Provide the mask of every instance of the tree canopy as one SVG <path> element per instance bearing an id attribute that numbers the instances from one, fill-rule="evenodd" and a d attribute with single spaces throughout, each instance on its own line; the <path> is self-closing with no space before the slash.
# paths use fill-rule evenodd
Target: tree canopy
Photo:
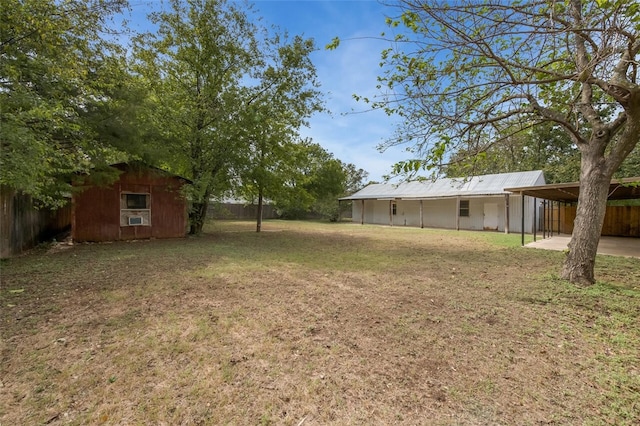
<path id="1" fill-rule="evenodd" d="M 593 283 L 593 266 L 606 203 L 608 185 L 613 175 L 640 140 L 640 87 L 637 82 L 640 44 L 640 4 L 624 0 L 481 2 L 463 0 L 449 3 L 424 0 L 402 0 L 392 4 L 400 12 L 396 18 L 388 18 L 388 25 L 397 32 L 394 46 L 382 52 L 383 73 L 379 79 L 380 98 L 367 100 L 375 107 L 404 118 L 395 136 L 388 144 L 406 144 L 414 157 L 396 165 L 397 172 L 415 173 L 422 169 L 438 172 L 453 162 L 465 165 L 463 160 L 496 154 L 492 147 L 500 147 L 500 151 L 532 145 L 531 135 L 563 130 L 565 139 L 557 147 L 566 146 L 567 140 L 580 154 L 580 197 L 573 237 L 562 275 L 576 283 Z"/>
<path id="2" fill-rule="evenodd" d="M 165 142 L 174 155 L 173 166 L 193 181 L 192 206 L 190 213 L 191 233 L 201 232 L 210 198 L 245 182 L 258 184 L 260 188 L 274 187 L 267 180 L 267 171 L 288 155 L 283 149 L 296 134 L 297 130 L 311 114 L 322 109 L 314 67 L 308 56 L 315 48 L 313 42 L 297 36 L 289 40 L 286 34 L 272 33 L 256 24 L 248 15 L 252 11 L 222 0 L 171 0 L 171 11 L 154 13 L 151 20 L 160 26 L 158 31 L 141 35 L 135 42 L 136 72 L 145 79 L 156 103 L 156 122 L 163 130 Z"/>
<path id="3" fill-rule="evenodd" d="M 363 187 L 367 174 L 364 170 L 356 168 L 353 164 L 343 162 L 319 145 L 307 140 L 299 144 L 292 157 L 296 163 L 295 172 L 287 174 L 278 197 L 273 199 L 276 208 L 283 217 L 293 219 L 304 218 L 311 214 L 334 221 L 338 219 L 341 213 L 341 208 L 338 198 L 352 194 Z"/>
<path id="4" fill-rule="evenodd" d="M 265 197 L 275 201 L 289 190 L 287 184 L 303 165 L 306 159 L 300 157 L 302 143 L 299 133 L 300 126 L 307 124 L 307 120 L 314 112 L 323 111 L 320 93 L 317 89 L 316 71 L 309 55 L 316 49 L 313 40 L 296 36 L 289 40 L 287 33 L 274 35 L 264 40 L 265 44 L 261 50 L 264 64 L 253 76 L 258 83 L 246 89 L 246 96 L 243 129 L 241 139 L 243 143 L 243 160 L 234 168 L 240 184 L 240 191 L 245 198 L 257 199 L 257 232 L 261 231 L 263 202 Z"/>
<path id="5" fill-rule="evenodd" d="M 0 129 L 0 183 L 30 195 L 43 205 L 59 205 L 65 201 L 62 195 L 70 190 L 70 178 L 74 173 L 85 172 L 136 151 L 140 147 L 131 143 L 131 133 L 136 128 L 129 125 L 136 106 L 136 86 L 129 77 L 122 57 L 123 48 L 105 38 L 109 17 L 126 7 L 127 2 L 123 0 L 80 1 L 72 0 L 61 2 L 50 0 L 2 0 L 0 7 L 0 102 L 2 106 Z"/>

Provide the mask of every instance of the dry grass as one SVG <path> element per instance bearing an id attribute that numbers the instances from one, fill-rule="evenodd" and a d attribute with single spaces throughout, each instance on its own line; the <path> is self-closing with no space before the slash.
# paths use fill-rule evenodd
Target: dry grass
<path id="1" fill-rule="evenodd" d="M 426 230 L 353 225 L 270 221 L 258 235 L 250 222 L 216 222 L 202 238 L 78 245 L 68 249 L 44 249 L 2 263 L 1 313 L 2 359 L 0 393 L 0 424 L 282 424 L 286 425 L 363 424 L 450 425 L 525 424 L 640 424 L 640 260 L 599 256 L 597 265 L 598 285 L 580 290 L 556 278 L 563 254 L 519 248 L 519 235 Z"/>

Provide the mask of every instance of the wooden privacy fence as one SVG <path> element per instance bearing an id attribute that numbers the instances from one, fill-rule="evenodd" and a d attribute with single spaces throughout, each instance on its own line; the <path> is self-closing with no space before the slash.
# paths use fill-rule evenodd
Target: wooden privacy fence
<path id="1" fill-rule="evenodd" d="M 7 258 L 20 253 L 70 228 L 71 222 L 71 204 L 57 210 L 41 209 L 35 209 L 31 197 L 18 193 L 3 186 L 0 190 L 0 258 Z"/>
<path id="2" fill-rule="evenodd" d="M 640 237 L 640 206 L 607 206 L 602 232 L 601 236 Z M 551 230 L 555 233 L 572 234 L 574 222 L 576 215 L 576 206 L 554 206 L 547 214 L 546 230 Z M 553 220 L 548 219 L 553 216 Z"/>
<path id="3" fill-rule="evenodd" d="M 210 203 L 207 215 L 209 219 L 256 219 L 257 213 L 257 205 L 251 204 L 246 205 L 233 203 Z M 278 215 L 273 205 L 268 204 L 263 206 L 263 211 L 262 213 L 263 219 L 271 219 L 278 218 Z"/>

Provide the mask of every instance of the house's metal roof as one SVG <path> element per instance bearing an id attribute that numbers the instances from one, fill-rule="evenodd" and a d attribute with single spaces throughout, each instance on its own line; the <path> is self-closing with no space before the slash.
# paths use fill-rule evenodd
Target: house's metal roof
<path id="1" fill-rule="evenodd" d="M 444 178 L 433 181 L 414 181 L 395 184 L 391 183 L 371 184 L 350 196 L 342 198 L 340 200 L 387 199 L 418 199 L 441 198 L 464 196 L 502 195 L 511 193 L 504 188 L 541 185 L 545 183 L 543 171 L 528 171 L 510 173 L 485 175 L 466 178 Z"/>

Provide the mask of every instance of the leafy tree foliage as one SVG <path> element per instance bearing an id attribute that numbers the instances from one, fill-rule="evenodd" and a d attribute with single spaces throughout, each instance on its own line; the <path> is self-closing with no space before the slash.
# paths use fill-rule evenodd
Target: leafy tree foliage
<path id="1" fill-rule="evenodd" d="M 102 169 L 105 184 L 117 176 L 108 164 L 137 158 L 192 178 L 190 220 L 192 233 L 201 232 L 210 198 L 232 189 L 280 201 L 284 205 L 300 205 L 307 210 L 319 198 L 342 192 L 329 189 L 332 171 L 344 176 L 343 164 L 314 144 L 299 140 L 298 131 L 310 115 L 323 109 L 314 66 L 309 58 L 315 47 L 312 40 L 260 27 L 247 5 L 223 0 L 170 0 L 168 10 L 150 14 L 158 29 L 135 37 L 131 60 L 110 29 L 118 27 L 108 19 L 127 7 L 127 0 L 0 0 L 2 17 L 0 24 L 0 99 L 2 103 L 0 183 L 31 195 L 43 204 L 54 206 L 63 203 L 72 177 L 90 170 L 93 178 Z M 311 173 L 310 164 L 322 163 L 318 170 Z"/>
<path id="2" fill-rule="evenodd" d="M 487 149 L 478 153 L 470 153 L 462 149 L 452 154 L 447 163 L 442 169 L 448 177 L 463 177 L 483 174 L 502 173 L 535 170 L 544 170 L 546 183 L 557 183 L 578 181 L 580 168 L 579 152 L 566 133 L 559 126 L 548 123 L 543 123 L 530 129 L 498 139 Z"/>
<path id="3" fill-rule="evenodd" d="M 221 0 L 171 0 L 171 11 L 152 14 L 151 19 L 160 26 L 158 32 L 146 34 L 138 38 L 135 45 L 137 72 L 145 78 L 156 102 L 156 122 L 163 128 L 164 138 L 174 155 L 174 167 L 193 180 L 192 207 L 189 216 L 193 235 L 202 230 L 210 197 L 219 195 L 244 181 L 253 182 L 261 194 L 277 185 L 277 181 L 269 177 L 271 171 L 286 154 L 283 146 L 309 115 L 320 108 L 315 80 L 315 70 L 308 56 L 314 48 L 312 41 L 296 37 L 290 42 L 279 35 L 269 35 L 265 29 L 259 27 L 238 4 Z"/>
<path id="4" fill-rule="evenodd" d="M 255 78 L 259 83 L 253 87 L 247 88 L 246 116 L 242 138 L 247 148 L 243 156 L 245 160 L 235 168 L 242 186 L 241 191 L 246 198 L 258 197 L 256 224 L 257 233 L 261 230 L 263 203 L 265 196 L 275 201 L 283 191 L 287 191 L 287 183 L 290 175 L 295 174 L 299 163 L 305 159 L 292 153 L 300 152 L 298 131 L 310 115 L 323 109 L 316 79 L 316 72 L 309 56 L 316 49 L 313 40 L 296 36 L 289 42 L 286 34 L 282 37 L 277 34 L 265 40 L 261 50 L 264 60 L 264 67 L 257 71 Z"/>
<path id="5" fill-rule="evenodd" d="M 317 200 L 312 209 L 315 212 L 332 221 L 337 221 L 343 215 L 352 210 L 352 205 L 351 201 L 345 202 L 336 202 L 337 199 L 354 193 L 366 186 L 365 182 L 368 174 L 365 170 L 356 168 L 356 166 L 350 163 L 344 163 L 336 158 L 336 162 L 340 165 L 340 174 L 343 178 L 340 187 L 340 191 L 332 194 L 328 194 L 324 197 Z"/>
<path id="6" fill-rule="evenodd" d="M 30 195 L 42 204 L 52 206 L 64 203 L 63 193 L 69 193 L 71 176 L 123 158 L 141 147 L 131 144 L 131 134 L 135 127 L 129 122 L 135 115 L 138 86 L 127 76 L 120 46 L 104 40 L 109 17 L 126 7 L 125 0 L 68 0 L 64 1 L 44 0 L 2 0 L 0 7 L 0 102 L 2 106 L 0 129 L 0 183 Z"/>
<path id="7" fill-rule="evenodd" d="M 552 128 L 561 128 L 580 153 L 580 196 L 574 230 L 562 275 L 573 282 L 586 285 L 594 282 L 594 263 L 606 205 L 609 182 L 624 160 L 633 150 L 640 138 L 640 87 L 637 81 L 640 44 L 640 4 L 626 0 L 481 2 L 463 0 L 451 3 L 425 0 L 402 0 L 398 2 L 401 13 L 398 19 L 388 19 L 389 26 L 403 28 L 396 38 L 397 46 L 382 52 L 383 73 L 379 87 L 385 90 L 383 97 L 372 101 L 373 106 L 405 118 L 393 143 L 407 143 L 416 158 L 397 165 L 398 171 L 415 172 L 422 168 L 436 170 L 448 162 L 452 153 L 463 153 L 473 157 L 490 151 L 493 145 L 521 141 L 519 136 L 538 124 L 551 123 Z"/>
<path id="8" fill-rule="evenodd" d="M 229 172 L 238 155 L 237 136 L 240 130 L 238 116 L 242 110 L 241 81 L 258 64 L 259 50 L 254 36 L 256 29 L 241 10 L 224 2 L 191 0 L 187 2 L 171 0 L 171 11 L 151 13 L 150 20 L 159 26 L 157 32 L 143 34 L 134 41 L 135 64 L 134 69 L 144 79 L 155 103 L 154 118 L 172 155 L 171 165 L 174 170 L 194 180 L 191 193 L 192 207 L 189 213 L 190 233 L 199 233 L 203 226 L 209 199 L 218 191 L 228 190 Z"/>
<path id="9" fill-rule="evenodd" d="M 346 164 L 337 159 L 333 155 L 317 144 L 307 141 L 301 145 L 299 143 L 296 157 L 298 162 L 297 172 L 288 174 L 288 178 L 284 186 L 285 190 L 280 198 L 274 200 L 276 207 L 282 216 L 286 218 L 296 219 L 306 217 L 310 214 L 326 218 L 334 221 L 338 219 L 340 212 L 338 198 L 353 193 L 362 187 L 367 174 L 364 170 L 358 169 L 352 164 Z"/>
<path id="10" fill-rule="evenodd" d="M 615 176 L 618 177 L 636 177 L 640 176 L 640 144 L 635 146 L 635 148 L 629 155 L 622 164 Z"/>

